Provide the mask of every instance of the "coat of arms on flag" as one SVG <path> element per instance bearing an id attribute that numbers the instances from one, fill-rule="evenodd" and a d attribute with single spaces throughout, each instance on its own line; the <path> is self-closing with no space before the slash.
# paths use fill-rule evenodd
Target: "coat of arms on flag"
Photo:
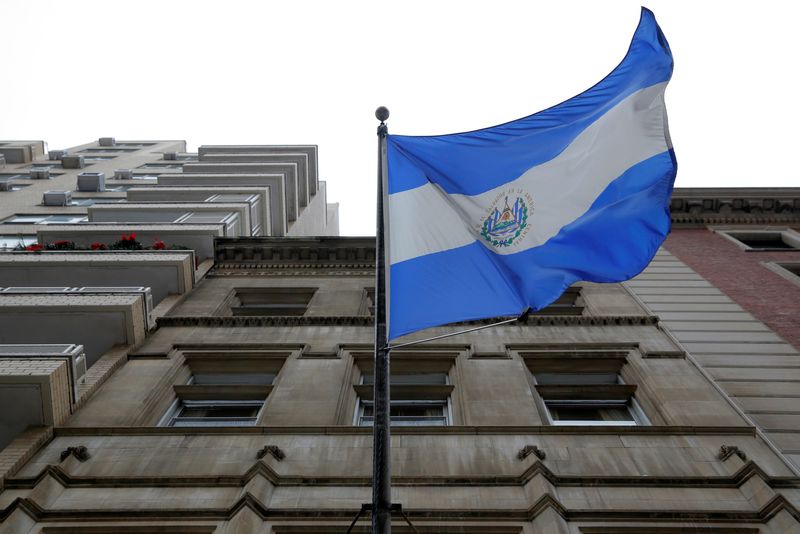
<path id="1" fill-rule="evenodd" d="M 497 200 L 490 209 L 490 213 L 484 220 L 481 226 L 480 235 L 495 247 L 504 247 L 509 246 L 528 232 L 528 218 L 533 209 L 533 203 L 529 194 L 521 192 L 512 192 L 504 195 L 504 205 L 500 205 Z M 509 194 L 514 202 L 509 206 Z"/>

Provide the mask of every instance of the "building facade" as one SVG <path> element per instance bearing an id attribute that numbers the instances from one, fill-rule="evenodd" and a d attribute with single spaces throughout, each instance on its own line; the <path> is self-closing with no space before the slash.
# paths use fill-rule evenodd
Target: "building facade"
<path id="1" fill-rule="evenodd" d="M 264 154 L 301 152 L 287 147 L 201 147 L 197 158 L 174 146 L 157 146 L 134 167 L 158 176 L 115 195 L 125 202 L 61 207 L 34 206 L 45 192 L 30 188 L 0 193 L 6 236 L 34 236 L 45 249 L 0 253 L 0 286 L 17 288 L 0 297 L 0 387 L 4 448 L 0 454 L 0 533 L 345 533 L 363 504 L 371 502 L 374 239 L 335 236 L 335 209 L 324 204 L 324 184 L 306 182 L 307 204 L 294 206 L 290 191 L 304 199 L 303 187 L 265 165 Z M 800 345 L 798 341 L 800 190 L 676 190 L 673 200 L 674 231 L 647 270 L 626 284 L 577 284 L 551 306 L 517 323 L 396 350 L 392 354 L 392 435 L 393 499 L 407 515 L 394 518 L 397 532 L 458 533 L 800 533 Z M 89 221 L 22 221 L 12 217 L 66 215 L 75 212 Z M 121 249 L 119 234 L 132 234 L 154 251 Z M 52 179 L 78 199 L 78 172 Z M 408 336 L 409 341 L 465 328 L 455 324 Z M 190 218 L 218 216 L 212 233 Z M 253 195 L 271 209 L 253 216 Z M 7 152 L 5 175 L 31 163 L 12 163 Z M 304 158 L 268 161 L 290 169 Z M 361 519 L 352 532 L 368 532 L 368 520 Z M 53 295 L 42 290 L 52 285 L 69 289 Z M 281 180 L 241 178 L 276 173 Z M 258 221 L 270 221 L 269 231 L 257 233 Z M 30 205 L 6 199 L 25 193 Z M 163 163 L 184 161 L 181 173 Z M 44 160 L 32 144 L 33 163 Z"/>

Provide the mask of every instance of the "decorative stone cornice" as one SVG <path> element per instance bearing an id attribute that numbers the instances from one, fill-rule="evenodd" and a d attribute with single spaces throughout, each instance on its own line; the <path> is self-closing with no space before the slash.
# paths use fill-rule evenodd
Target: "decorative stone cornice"
<path id="1" fill-rule="evenodd" d="M 739 488 L 753 476 L 760 477 L 769 486 L 775 488 L 800 488 L 800 477 L 771 476 L 753 461 L 746 462 L 735 472 L 729 475 L 709 476 L 679 476 L 560 475 L 554 472 L 543 463 L 543 453 L 518 475 L 428 476 L 392 476 L 393 484 L 399 486 L 523 486 L 539 475 L 555 486 L 564 487 L 598 486 L 627 487 Z M 106 488 L 113 487 L 244 487 L 259 475 L 275 486 L 371 486 L 371 478 L 363 476 L 347 476 L 309 477 L 280 474 L 261 459 L 241 475 L 187 476 L 97 476 L 73 475 L 58 465 L 49 465 L 33 476 L 7 478 L 6 489 L 33 489 L 48 477 L 55 479 L 65 488 L 80 487 Z"/>
<path id="2" fill-rule="evenodd" d="M 165 316 L 157 319 L 158 327 L 260 327 L 269 326 L 274 327 L 297 326 L 374 326 L 373 316 Z M 657 316 L 573 316 L 533 315 L 515 324 L 530 326 L 656 326 L 660 320 Z M 491 324 L 495 319 L 455 323 L 451 326 L 459 326 Z"/>
<path id="3" fill-rule="evenodd" d="M 689 509 L 683 508 L 637 509 L 570 509 L 549 491 L 545 491 L 528 508 L 406 509 L 407 516 L 416 520 L 486 520 L 504 522 L 531 521 L 547 510 L 552 510 L 567 521 L 631 521 L 752 522 L 765 523 L 784 510 L 796 520 L 800 520 L 800 511 L 782 495 L 777 493 L 756 509 Z M 225 508 L 162 508 L 158 507 L 74 509 L 44 507 L 31 497 L 17 497 L 0 511 L 0 523 L 19 510 L 37 521 L 80 520 L 86 521 L 163 520 L 230 520 L 244 508 L 248 508 L 262 520 L 342 520 L 352 518 L 357 510 L 346 508 L 272 508 L 247 490 L 240 497 Z M 469 479 L 425 481 L 413 479 L 406 482 L 415 487 L 425 484 L 452 486 L 475 485 L 525 486 L 536 477 L 542 477 L 554 485 L 580 486 L 717 487 L 737 488 L 755 475 L 774 488 L 773 479 L 751 461 L 731 477 L 693 477 L 672 479 L 665 477 L 622 477 L 631 479 L 623 481 L 618 477 L 556 476 L 540 462 L 536 462 L 521 475 L 510 480 L 475 480 Z M 51 466 L 32 479 L 9 479 L 9 488 L 32 488 L 49 476 L 65 487 L 161 487 L 194 486 L 187 477 L 171 481 L 154 478 L 131 478 L 109 477 L 107 481 L 93 477 L 73 477 L 60 468 Z M 274 485 L 303 485 L 303 481 L 281 476 L 259 461 L 243 477 L 217 477 L 202 480 L 202 486 L 244 486 L 256 476 L 261 476 Z M 345 486 L 369 486 L 369 478 L 347 479 Z M 797 480 L 779 480 L 779 487 L 797 488 Z M 319 485 L 320 480 L 310 479 L 309 484 Z"/>
<path id="4" fill-rule="evenodd" d="M 351 264 L 363 264 L 374 265 L 375 255 L 375 237 L 285 237 L 279 238 L 261 237 L 259 238 L 216 238 L 215 243 L 215 256 L 218 264 L 237 263 L 284 265 L 319 265 L 334 266 Z"/>
<path id="5" fill-rule="evenodd" d="M 672 222 L 676 224 L 788 224 L 800 222 L 800 188 L 676 188 L 673 193 L 670 207 Z"/>
<path id="6" fill-rule="evenodd" d="M 744 426 L 619 426 L 615 427 L 591 426 L 543 425 L 545 426 L 406 426 L 392 427 L 392 434 L 403 435 L 429 435 L 433 436 L 458 435 L 500 435 L 505 436 L 526 435 L 573 435 L 698 436 L 756 436 L 756 427 Z M 54 432 L 55 437 L 96 436 L 174 436 L 199 435 L 372 435 L 372 428 L 368 427 L 341 425 L 343 426 L 275 426 L 253 427 L 153 427 L 149 426 L 129 427 L 55 427 Z"/>

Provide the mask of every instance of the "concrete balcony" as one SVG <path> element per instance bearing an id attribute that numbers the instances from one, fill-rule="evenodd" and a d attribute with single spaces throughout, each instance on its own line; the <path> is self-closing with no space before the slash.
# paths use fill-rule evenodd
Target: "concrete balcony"
<path id="1" fill-rule="evenodd" d="M 250 214 L 254 229 L 253 235 L 260 236 L 272 236 L 269 203 L 269 188 L 263 187 L 165 187 L 153 186 L 151 187 L 140 187 L 127 191 L 127 198 L 129 203 L 154 202 L 208 202 L 216 203 L 235 202 L 246 202 L 250 207 Z"/>
<path id="2" fill-rule="evenodd" d="M 255 187 L 267 189 L 269 198 L 268 209 L 270 216 L 270 223 L 273 235 L 278 236 L 286 235 L 289 224 L 297 219 L 299 210 L 296 195 L 289 196 L 285 183 L 283 175 L 277 174 L 272 175 L 268 174 L 163 174 L 158 177 L 157 186 L 184 186 L 195 187 L 199 189 L 225 187 Z"/>
<path id="3" fill-rule="evenodd" d="M 227 163 L 275 163 L 279 162 L 296 164 L 298 171 L 298 179 L 301 184 L 306 182 L 309 196 L 313 196 L 316 192 L 317 188 L 317 177 L 310 174 L 310 168 L 309 155 L 306 153 L 298 152 L 294 153 L 286 152 L 287 153 L 265 154 L 246 154 L 210 153 L 206 154 L 200 158 L 200 163 L 214 163 L 218 164 Z"/>
<path id="4" fill-rule="evenodd" d="M 250 206 L 246 203 L 222 203 L 206 202 L 184 203 L 126 203 L 95 204 L 87 208 L 88 222 L 94 222 L 126 224 L 136 223 L 172 224 L 195 223 L 224 224 L 226 228 L 225 235 L 251 236 L 253 227 L 250 212 Z"/>
<path id="5" fill-rule="evenodd" d="M 166 251 L 49 251 L 40 253 L 20 252 L 0 253 L 0 277 L 4 285 L 21 287 L 54 286 L 82 287 L 87 286 L 142 286 L 150 288 L 155 307 L 170 296 L 185 294 L 194 286 L 194 251 Z"/>
<path id="6" fill-rule="evenodd" d="M 205 145 L 199 147 L 198 154 L 199 160 L 213 162 L 215 157 L 237 155 L 241 156 L 248 155 L 275 155 L 285 157 L 287 161 L 292 161 L 291 156 L 298 153 L 306 155 L 308 166 L 309 188 L 310 194 L 315 194 L 319 184 L 318 171 L 318 149 L 316 145 Z"/>
<path id="7" fill-rule="evenodd" d="M 79 246 L 88 247 L 93 243 L 101 243 L 108 245 L 119 240 L 122 234 L 135 233 L 138 241 L 146 245 L 150 245 L 159 239 L 169 246 L 174 245 L 184 246 L 194 251 L 199 263 L 213 257 L 213 243 L 215 237 L 234 236 L 235 232 L 224 224 L 193 224 L 189 223 L 169 224 L 130 223 L 122 225 L 115 223 L 86 223 L 71 225 L 49 225 L 36 228 L 39 243 L 50 243 L 60 240 L 74 241 Z"/>
<path id="8" fill-rule="evenodd" d="M 71 413 L 77 396 L 77 383 L 82 377 L 75 376 L 74 367 L 76 356 L 80 357 L 82 347 L 74 345 L 0 345 L 0 405 L 14 408 L 0 410 L 0 451 L 4 448 L 18 435 L 31 425 L 44 425 L 53 426 L 63 424 Z"/>
<path id="9" fill-rule="evenodd" d="M 59 293 L 51 294 L 26 294 L 0 293 L 0 344 L 27 344 L 33 342 L 40 344 L 79 344 L 84 345 L 88 368 L 92 366 L 102 355 L 116 345 L 137 346 L 143 342 L 148 328 L 145 295 L 141 293 L 112 293 L 106 294 Z"/>

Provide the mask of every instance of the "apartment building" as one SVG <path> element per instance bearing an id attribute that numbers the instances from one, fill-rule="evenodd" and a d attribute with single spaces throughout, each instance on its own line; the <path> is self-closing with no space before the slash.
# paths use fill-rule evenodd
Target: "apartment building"
<path id="1" fill-rule="evenodd" d="M 334 236 L 336 210 L 324 204 L 324 183 L 306 181 L 307 205 L 286 201 L 288 192 L 304 198 L 303 186 L 283 187 L 280 221 L 265 211 L 271 232 L 253 233 L 252 197 L 273 208 L 274 182 L 253 182 L 249 177 L 269 173 L 262 158 L 271 147 L 201 147 L 197 158 L 166 145 L 130 167 L 155 175 L 146 185 L 107 176 L 106 186 L 134 185 L 117 196 L 125 202 L 65 207 L 88 219 L 73 224 L 14 222 L 15 235 L 34 236 L 42 246 L 62 241 L 124 246 L 111 239 L 134 233 L 166 244 L 156 250 L 32 250 L 0 253 L 0 278 L 16 290 L 0 297 L 0 352 L 0 393 L 4 451 L 0 452 L 0 533 L 345 533 L 363 504 L 371 502 L 374 239 Z M 800 531 L 800 190 L 796 189 L 675 190 L 672 205 L 674 230 L 648 269 L 623 284 L 576 284 L 551 306 L 516 323 L 396 350 L 392 353 L 393 497 L 406 515 L 395 517 L 395 531 L 433 533 L 776 533 Z M 180 241 L 184 227 L 206 226 L 182 218 L 149 219 L 179 211 L 218 218 L 210 241 Z M 29 193 L 32 186 L 0 194 L 4 217 L 68 215 L 46 206 L 10 207 L 6 199 L 19 193 L 42 199 Z M 410 341 L 465 328 L 452 324 L 406 337 Z M 80 199 L 76 186 L 80 169 L 58 185 Z M 369 521 L 361 519 L 351 531 L 368 532 Z M 36 290 L 50 286 L 68 288 L 54 295 Z M 125 291 L 103 292 L 114 284 Z"/>

